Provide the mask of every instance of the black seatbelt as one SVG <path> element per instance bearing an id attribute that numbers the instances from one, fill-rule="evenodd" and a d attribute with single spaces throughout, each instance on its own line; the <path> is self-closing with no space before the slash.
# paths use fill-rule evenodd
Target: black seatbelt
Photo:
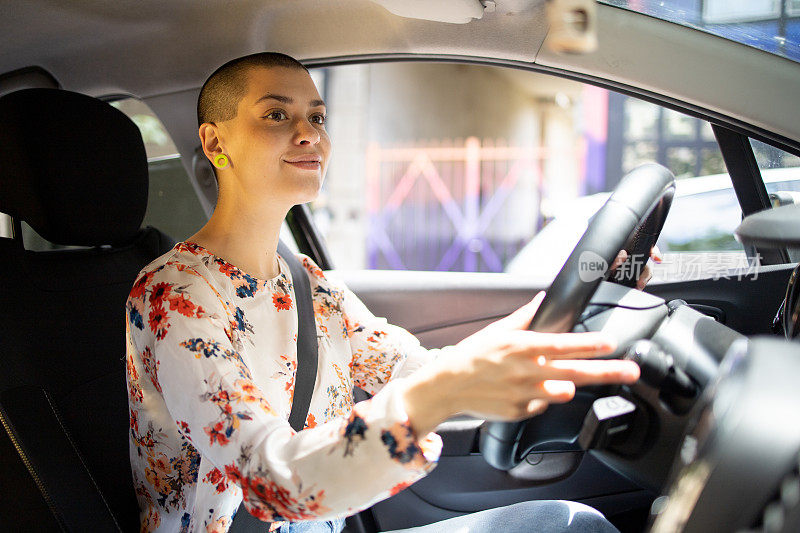
<path id="1" fill-rule="evenodd" d="M 313 303 L 307 271 L 293 253 L 283 242 L 279 241 L 278 252 L 289 267 L 294 288 L 295 300 L 298 317 L 297 352 L 297 367 L 295 375 L 295 386 L 292 405 L 288 421 L 291 427 L 298 432 L 303 429 L 309 408 L 316 379 L 318 360 L 318 348 Z M 268 530 L 268 524 L 255 518 L 247 511 L 242 502 L 233 520 L 229 533 L 238 533 L 263 532 Z"/>
<path id="2" fill-rule="evenodd" d="M 297 354 L 297 365 L 292 407 L 288 421 L 292 428 L 298 432 L 303 429 L 309 408 L 316 378 L 318 359 L 318 348 L 313 303 L 307 271 L 293 253 L 284 243 L 279 241 L 278 252 L 289 266 L 294 287 L 298 319 Z"/>

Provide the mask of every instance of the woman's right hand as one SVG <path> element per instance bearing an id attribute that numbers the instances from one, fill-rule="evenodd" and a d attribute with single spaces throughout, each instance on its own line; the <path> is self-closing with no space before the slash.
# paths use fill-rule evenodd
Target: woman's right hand
<path id="1" fill-rule="evenodd" d="M 603 333 L 541 333 L 526 330 L 545 294 L 541 291 L 533 300 L 510 315 L 493 323 L 462 341 L 406 379 L 408 383 L 404 393 L 405 406 L 412 427 L 419 437 L 434 430 L 437 425 L 456 413 L 465 413 L 485 419 L 508 421 L 525 419 L 543 412 L 550 403 L 562 403 L 573 399 L 576 386 L 616 383 L 634 383 L 639 377 L 639 367 L 630 360 L 592 360 L 598 356 L 612 353 L 616 346 L 614 339 Z"/>

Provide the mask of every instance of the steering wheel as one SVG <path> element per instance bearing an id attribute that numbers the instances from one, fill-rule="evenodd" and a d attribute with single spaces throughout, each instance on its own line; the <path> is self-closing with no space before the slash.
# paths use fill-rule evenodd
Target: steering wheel
<path id="1" fill-rule="evenodd" d="M 591 220 L 586 231 L 553 281 L 535 315 L 529 329 L 541 332 L 570 332 L 602 281 L 610 275 L 610 266 L 621 249 L 628 251 L 628 260 L 616 270 L 615 280 L 627 286 L 634 286 L 663 227 L 675 190 L 675 178 L 669 170 L 660 165 L 652 163 L 637 167 L 623 178 L 607 201 Z M 519 450 L 520 440 L 527 420 L 512 422 L 486 422 L 481 437 L 481 451 L 486 461 L 495 468 L 509 470 L 521 462 L 528 450 Z"/>

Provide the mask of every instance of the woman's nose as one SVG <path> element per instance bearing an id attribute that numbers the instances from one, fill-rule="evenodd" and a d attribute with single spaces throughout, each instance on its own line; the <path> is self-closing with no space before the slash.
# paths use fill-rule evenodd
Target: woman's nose
<path id="1" fill-rule="evenodd" d="M 316 127 L 307 120 L 302 119 L 297 122 L 295 136 L 295 142 L 298 144 L 317 144 L 320 139 L 320 134 Z"/>

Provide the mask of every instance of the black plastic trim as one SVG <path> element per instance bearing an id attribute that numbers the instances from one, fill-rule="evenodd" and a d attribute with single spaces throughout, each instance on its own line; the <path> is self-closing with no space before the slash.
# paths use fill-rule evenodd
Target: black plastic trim
<path id="1" fill-rule="evenodd" d="M 768 194 L 764 183 L 748 137 L 718 125 L 712 124 L 712 129 L 717 140 L 744 217 L 760 211 L 771 208 Z M 762 247 L 755 250 L 761 255 L 761 264 L 780 264 L 790 262 L 786 248 L 776 249 L 767 249 Z"/>
<path id="2" fill-rule="evenodd" d="M 325 270 L 329 270 L 333 268 L 333 262 L 322 237 L 317 230 L 313 222 L 311 211 L 307 204 L 300 204 L 292 207 L 286 217 L 286 221 L 293 236 L 300 252 L 312 258 L 321 269 Z"/>
<path id="3" fill-rule="evenodd" d="M 723 127 L 711 124 L 714 134 L 720 146 L 725 163 L 744 216 L 746 216 L 770 207 L 769 197 L 763 182 L 762 177 L 748 138 L 740 134 Z"/>

